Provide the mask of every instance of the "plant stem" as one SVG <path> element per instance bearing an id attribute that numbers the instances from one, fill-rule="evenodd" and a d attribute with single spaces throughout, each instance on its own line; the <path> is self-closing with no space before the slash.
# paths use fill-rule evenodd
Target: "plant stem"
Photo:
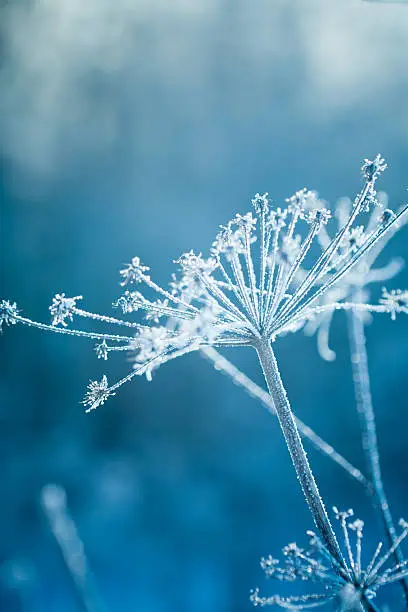
<path id="1" fill-rule="evenodd" d="M 340 566 L 344 567 L 345 563 L 337 540 L 326 511 L 306 455 L 282 380 L 271 344 L 269 340 L 260 339 L 255 346 L 257 351 L 267 385 L 275 406 L 279 422 L 294 466 L 307 503 L 319 533 L 328 551 Z"/>
<path id="2" fill-rule="evenodd" d="M 391 547 L 394 543 L 397 537 L 395 528 L 382 480 L 375 415 L 372 402 L 364 326 L 361 316 L 351 310 L 348 314 L 351 359 L 356 405 L 359 417 L 362 436 L 362 444 L 369 474 L 372 484 L 372 495 L 374 507 L 377 511 Z M 393 553 L 397 564 L 405 562 L 402 552 L 398 546 Z M 405 578 L 400 580 L 406 602 L 408 605 L 408 585 Z M 360 291 L 355 291 L 354 299 L 361 299 Z"/>
<path id="3" fill-rule="evenodd" d="M 61 486 L 51 484 L 44 487 L 42 493 L 42 506 L 51 531 L 61 551 L 64 562 L 70 576 L 76 588 L 76 593 L 83 612 L 107 612 L 97 588 L 85 554 L 84 547 L 68 509 L 64 490 Z"/>

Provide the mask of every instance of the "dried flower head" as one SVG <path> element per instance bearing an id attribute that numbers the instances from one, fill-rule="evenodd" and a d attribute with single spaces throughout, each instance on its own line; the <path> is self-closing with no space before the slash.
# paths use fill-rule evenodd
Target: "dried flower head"
<path id="1" fill-rule="evenodd" d="M 309 543 L 306 548 L 300 548 L 294 543 L 288 545 L 283 548 L 283 562 L 270 556 L 261 559 L 261 566 L 268 578 L 286 582 L 302 581 L 313 586 L 313 590 L 320 587 L 320 592 L 314 592 L 302 595 L 284 597 L 277 595 L 262 597 L 258 588 L 251 593 L 250 599 L 255 606 L 275 606 L 286 609 L 300 610 L 324 606 L 330 602 L 335 602 L 340 610 L 360 610 L 362 603 L 372 602 L 380 588 L 398 581 L 408 575 L 407 563 L 393 565 L 391 561 L 394 552 L 408 535 L 408 523 L 401 519 L 400 524 L 402 530 L 392 546 L 381 557 L 382 543 L 378 544 L 374 554 L 365 569 L 362 564 L 362 544 L 364 523 L 359 519 L 352 520 L 353 510 L 340 511 L 334 507 L 334 515 L 340 524 L 343 536 L 344 556 L 341 563 L 333 557 L 321 539 L 314 532 L 308 531 Z M 377 609 L 372 605 L 368 609 Z"/>
<path id="2" fill-rule="evenodd" d="M 70 298 L 61 293 L 54 297 L 50 310 L 53 317 L 52 326 L 36 323 L 18 314 L 15 308 L 4 302 L 2 321 L 23 323 L 54 331 L 92 338 L 98 341 L 96 351 L 98 357 L 105 360 L 111 352 L 130 351 L 135 368 L 112 387 L 108 387 L 106 377 L 89 385 L 84 404 L 92 409 L 100 405 L 122 384 L 137 375 L 146 374 L 149 379 L 154 369 L 172 359 L 205 347 L 244 346 L 257 347 L 260 341 L 274 341 L 284 334 L 297 331 L 312 319 L 339 309 L 358 309 L 364 312 L 406 312 L 386 295 L 379 305 L 349 303 L 343 290 L 338 291 L 344 278 L 355 272 L 395 228 L 407 209 L 397 213 L 372 217 L 367 221 L 364 212 L 373 203 L 375 182 L 385 167 L 385 161 L 378 155 L 373 161 L 365 161 L 363 168 L 365 182 L 353 205 L 343 217 L 337 233 L 330 239 L 327 228 L 331 215 L 315 192 L 303 189 L 287 200 L 286 208 L 272 208 L 267 194 L 256 194 L 252 201 L 252 211 L 237 215 L 219 230 L 208 257 L 191 251 L 178 258 L 179 274 L 173 274 L 169 289 L 162 288 L 151 279 L 148 268 L 136 257 L 120 272 L 122 285 L 138 284 L 140 291 L 126 289 L 114 305 L 125 315 L 144 313 L 144 323 L 87 312 L 77 307 L 78 296 Z M 74 315 L 107 324 L 131 328 L 134 333 L 126 336 L 65 328 Z M 323 247 L 321 255 L 315 259 L 311 246 L 318 240 Z"/>

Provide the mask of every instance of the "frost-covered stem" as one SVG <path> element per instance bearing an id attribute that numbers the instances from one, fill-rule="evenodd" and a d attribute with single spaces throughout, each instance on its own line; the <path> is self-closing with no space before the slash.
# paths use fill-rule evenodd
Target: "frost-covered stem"
<path id="1" fill-rule="evenodd" d="M 100 333 L 97 333 L 79 330 L 72 329 L 64 327 L 58 327 L 37 322 L 18 315 L 14 317 L 15 321 L 31 327 L 35 327 L 43 330 L 61 334 L 78 336 L 79 337 L 83 337 L 100 340 L 108 340 L 122 342 L 122 341 L 129 342 L 134 340 L 133 336 L 124 336 Z"/>
<path id="2" fill-rule="evenodd" d="M 245 255 L 245 259 L 250 288 L 250 294 L 252 297 L 252 301 L 255 314 L 255 318 L 258 323 L 259 321 L 259 308 L 257 294 L 257 287 L 256 280 L 251 252 L 250 241 L 250 231 L 246 227 L 244 231 Z"/>
<path id="3" fill-rule="evenodd" d="M 198 309 L 192 305 L 178 298 L 174 295 L 163 289 L 158 285 L 154 282 L 147 276 L 143 276 L 143 280 L 146 284 L 149 287 L 158 293 L 163 296 L 171 302 L 186 309 L 196 313 L 198 312 Z"/>
<path id="4" fill-rule="evenodd" d="M 74 307 L 72 310 L 72 314 L 75 314 L 81 317 L 99 321 L 111 324 L 140 329 L 145 329 L 149 326 L 142 325 L 138 323 L 134 322 L 126 321 L 118 319 L 114 317 L 107 316 L 94 313 L 81 309 Z"/>
<path id="5" fill-rule="evenodd" d="M 306 455 L 282 380 L 271 344 L 268 340 L 261 339 L 256 343 L 256 348 L 270 394 L 274 403 L 280 425 L 286 441 L 296 473 L 315 523 L 327 549 L 340 566 L 344 569 L 345 563 L 340 548 L 329 519 Z"/>
<path id="6" fill-rule="evenodd" d="M 201 354 L 211 361 L 217 371 L 220 371 L 227 375 L 236 385 L 240 386 L 252 397 L 260 401 L 272 415 L 276 417 L 276 410 L 272 398 L 266 390 L 255 383 L 234 365 L 219 353 L 213 346 L 201 348 Z M 362 473 L 319 436 L 307 425 L 295 416 L 297 426 L 302 436 L 308 439 L 315 449 L 338 464 L 342 468 L 346 471 L 349 476 L 356 480 L 365 487 L 371 489 L 371 484 Z"/>
<path id="7" fill-rule="evenodd" d="M 397 537 L 395 528 L 382 480 L 375 415 L 372 402 L 364 326 L 361 316 L 352 310 L 348 312 L 349 336 L 354 387 L 357 411 L 359 416 L 362 438 L 362 444 L 366 460 L 369 475 L 372 482 L 372 494 L 374 498 L 374 507 L 378 512 L 390 545 L 393 545 Z M 393 552 L 397 564 L 404 563 L 404 557 L 399 547 Z M 406 580 L 401 579 L 405 599 L 408 605 L 408 585 Z M 360 301 L 362 297 L 359 290 L 355 290 L 354 299 Z"/>
<path id="8" fill-rule="evenodd" d="M 264 208 L 261 212 L 260 224 L 261 236 L 261 242 L 260 265 L 260 279 L 259 302 L 259 309 L 260 317 L 259 319 L 261 326 L 263 321 L 263 313 L 264 295 L 265 281 L 267 261 L 267 254 L 268 250 L 267 248 L 268 236 L 270 236 L 270 233 L 267 234 L 266 229 L 266 220 L 265 218 L 266 214 Z"/>

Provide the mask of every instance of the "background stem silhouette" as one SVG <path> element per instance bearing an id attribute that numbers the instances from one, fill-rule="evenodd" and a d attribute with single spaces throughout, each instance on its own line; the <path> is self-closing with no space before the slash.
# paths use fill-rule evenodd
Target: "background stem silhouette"
<path id="1" fill-rule="evenodd" d="M 372 402 L 364 326 L 364 323 L 358 313 L 348 311 L 349 335 L 353 379 L 357 410 L 359 417 L 362 436 L 362 444 L 369 476 L 372 483 L 371 495 L 373 499 L 374 505 L 384 529 L 390 546 L 392 546 L 397 537 L 394 523 L 389 506 L 382 479 L 375 415 Z M 399 546 L 393 553 L 397 563 L 401 564 L 405 561 Z M 408 585 L 405 579 L 400 579 L 404 592 L 405 600 L 408 606 Z M 354 300 L 361 300 L 361 290 L 356 290 L 353 297 Z"/>

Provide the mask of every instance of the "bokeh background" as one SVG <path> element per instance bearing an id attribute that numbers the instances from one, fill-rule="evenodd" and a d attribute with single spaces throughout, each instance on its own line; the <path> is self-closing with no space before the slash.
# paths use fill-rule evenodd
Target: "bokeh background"
<path id="1" fill-rule="evenodd" d="M 247 208 L 253 193 L 268 191 L 277 203 L 306 184 L 330 202 L 359 190 L 361 159 L 381 152 L 390 164 L 381 184 L 395 207 L 405 201 L 408 184 L 408 5 L 371 3 L 358 0 L 78 0 L 2 0 L 0 12 L 1 34 L 1 296 L 15 301 L 33 319 L 49 321 L 48 307 L 55 292 L 84 296 L 86 308 L 108 314 L 120 291 L 118 270 L 136 254 L 150 266 L 157 281 L 166 284 L 176 257 L 190 248 L 207 252 L 219 224 Z M 275 418 L 197 355 L 178 360 L 157 371 L 152 384 L 139 378 L 93 414 L 85 415 L 80 402 L 87 382 L 106 372 L 113 381 L 130 369 L 123 357 L 98 362 L 89 342 L 18 327 L 6 328 L 0 340 L 0 609 L 12 612 L 74 612 L 82 608 L 39 504 L 40 488 L 51 481 L 63 485 L 107 611 L 192 612 L 243 612 L 251 609 L 249 590 L 259 584 L 264 594 L 275 592 L 276 585 L 266 582 L 259 566 L 260 555 L 278 552 L 289 541 L 305 542 L 304 531 L 312 526 Z M 338 359 L 326 364 L 318 356 L 314 340 L 299 333 L 281 340 L 276 349 L 292 404 L 297 414 L 358 466 L 364 466 L 353 397 L 344 315 L 336 315 L 330 337 Z M 396 322 L 380 316 L 367 329 L 372 388 L 378 420 L 384 477 L 395 517 L 408 516 L 407 357 L 408 323 L 402 315 Z M 371 554 L 381 533 L 362 490 L 329 461 L 307 448 L 327 506 L 352 507 L 366 522 L 366 555 Z M 262 379 L 253 354 L 242 350 L 228 355 L 259 383 Z M 407 230 L 402 230 L 388 247 L 383 259 L 407 253 Z M 407 271 L 393 281 L 393 286 L 408 287 Z M 395 589 L 388 590 L 388 604 L 396 611 Z"/>

